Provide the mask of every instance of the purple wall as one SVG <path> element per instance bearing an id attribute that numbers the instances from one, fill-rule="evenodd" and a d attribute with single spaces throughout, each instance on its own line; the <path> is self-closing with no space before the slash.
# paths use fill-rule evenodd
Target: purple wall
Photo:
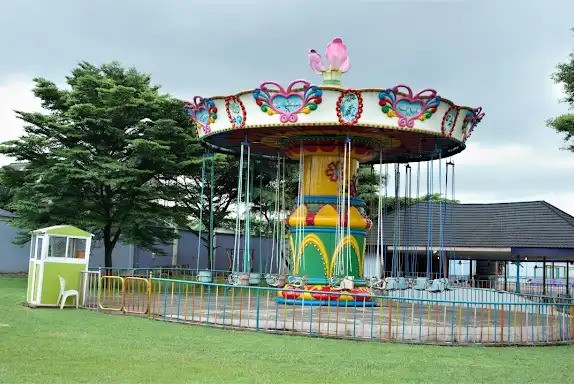
<path id="1" fill-rule="evenodd" d="M 195 269 L 197 265 L 198 243 L 198 236 L 193 232 L 185 230 L 180 230 L 180 237 L 178 247 L 178 253 L 177 264 L 180 266 L 184 266 Z M 207 248 L 202 244 L 200 250 L 199 269 L 203 269 L 207 268 Z"/>
<path id="2" fill-rule="evenodd" d="M 269 272 L 269 260 L 271 257 L 271 251 L 273 247 L 273 243 L 272 239 L 267 237 L 259 238 L 259 236 L 255 236 L 250 239 L 251 268 L 253 272 Z M 233 257 L 234 239 L 234 234 L 218 234 L 216 240 L 215 263 L 215 269 L 222 270 L 231 270 Z M 240 252 L 239 262 L 240 266 L 243 265 L 243 256 L 244 252 Z M 240 240 L 240 249 L 243 249 L 244 241 L 243 236 Z"/>
<path id="3" fill-rule="evenodd" d="M 182 266 L 194 269 L 198 266 L 197 260 L 198 252 L 198 235 L 188 230 L 181 230 L 177 253 L 177 266 Z M 134 250 L 134 268 L 141 268 L 166 267 L 172 266 L 173 248 L 173 244 L 166 244 L 159 247 L 165 251 L 165 256 L 152 253 L 136 247 Z M 220 233 L 216 235 L 216 248 L 214 254 L 214 269 L 219 270 L 231 270 L 234 244 L 234 234 L 222 234 Z M 271 257 L 272 240 L 266 237 L 260 238 L 257 236 L 251 238 L 250 246 L 252 258 L 251 266 L 254 272 L 260 272 L 260 254 L 262 260 L 263 272 L 268 272 L 269 270 L 267 259 Z M 201 242 L 199 261 L 199 269 L 208 269 L 208 250 L 204 241 Z M 239 261 L 241 266 L 243 262 L 242 256 Z M 244 244 L 243 237 L 240 244 Z"/>

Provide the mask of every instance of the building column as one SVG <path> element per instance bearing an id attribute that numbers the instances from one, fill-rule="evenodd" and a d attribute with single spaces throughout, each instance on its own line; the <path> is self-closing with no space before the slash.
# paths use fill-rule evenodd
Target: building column
<path id="1" fill-rule="evenodd" d="M 543 257 L 543 285 L 543 295 L 546 295 L 546 257 Z"/>
<path id="2" fill-rule="evenodd" d="M 136 249 L 135 245 L 130 245 L 132 244 L 128 245 L 128 268 L 132 269 L 133 268 L 138 268 L 138 260 L 136 260 L 136 254 L 135 256 L 136 250 Z"/>
<path id="3" fill-rule="evenodd" d="M 175 238 L 174 238 L 172 246 L 172 266 L 173 266 L 177 265 L 178 255 L 179 236 L 179 232 L 177 228 L 175 228 L 174 231 L 177 237 Z"/>
<path id="4" fill-rule="evenodd" d="M 516 287 L 515 291 L 516 293 L 520 293 L 520 257 L 521 256 L 517 255 L 516 260 Z"/>
<path id="5" fill-rule="evenodd" d="M 570 284 L 569 277 L 569 263 L 567 260 L 566 265 L 566 295 L 568 298 L 570 293 L 569 282 Z"/>
<path id="6" fill-rule="evenodd" d="M 504 261 L 504 291 L 508 291 L 507 279 L 508 271 L 508 261 Z"/>

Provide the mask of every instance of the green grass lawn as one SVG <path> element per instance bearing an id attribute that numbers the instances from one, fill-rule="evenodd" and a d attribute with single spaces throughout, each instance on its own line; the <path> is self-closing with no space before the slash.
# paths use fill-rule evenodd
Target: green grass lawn
<path id="1" fill-rule="evenodd" d="M 25 300 L 26 279 L 19 277 L 0 277 L 0 383 L 258 383 L 523 383 L 566 383 L 574 381 L 574 347 L 526 347 L 518 348 L 417 346 L 371 342 L 358 342 L 221 330 L 198 326 L 165 323 L 137 317 L 110 315 L 84 310 L 30 309 L 19 304 Z"/>

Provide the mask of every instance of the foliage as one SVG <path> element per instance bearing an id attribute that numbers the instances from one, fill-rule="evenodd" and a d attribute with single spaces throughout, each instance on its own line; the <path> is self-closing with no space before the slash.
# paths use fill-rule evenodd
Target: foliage
<path id="1" fill-rule="evenodd" d="M 185 189 L 185 195 L 178 203 L 189 210 L 193 218 L 192 228 L 198 231 L 201 227 L 202 233 L 203 245 L 210 249 L 214 249 L 215 228 L 233 228 L 234 220 L 230 217 L 234 212 L 238 195 L 239 158 L 235 156 L 213 153 L 206 154 L 203 149 L 196 143 L 196 151 L 190 162 L 188 176 L 179 179 L 179 183 Z M 269 186 L 274 180 L 275 175 L 267 162 L 257 161 L 252 161 L 253 182 L 253 190 L 251 198 L 253 202 L 252 209 L 256 212 L 268 213 L 267 200 L 263 198 L 269 190 Z M 211 264 L 211 254 L 210 259 L 207 264 Z M 260 233 L 256 229 L 254 233 Z"/>
<path id="2" fill-rule="evenodd" d="M 565 97 L 562 101 L 569 104 L 570 109 L 574 109 L 574 51 L 569 56 L 569 60 L 566 62 L 558 64 L 556 72 L 551 77 L 555 83 L 563 85 Z M 564 135 L 564 140 L 566 145 L 565 149 L 574 152 L 574 114 L 566 114 L 547 120 L 547 125 L 555 130 L 555 131 Z"/>
<path id="3" fill-rule="evenodd" d="M 4 185 L 0 185 L 0 209 L 4 209 L 7 210 L 9 205 L 13 199 L 15 193 L 14 189 Z"/>
<path id="4" fill-rule="evenodd" d="M 444 197 L 439 193 L 435 193 L 430 195 L 425 195 L 418 197 L 410 197 L 399 196 L 398 200 L 393 197 L 383 197 L 382 199 L 383 211 L 385 211 L 389 214 L 394 212 L 397 202 L 400 209 L 419 203 L 431 201 L 432 202 L 437 202 L 441 201 L 447 203 L 453 204 L 457 204 L 460 202 L 458 200 L 454 200 L 448 199 Z M 376 212 L 372 215 L 375 216 Z"/>
<path id="5" fill-rule="evenodd" d="M 41 100 L 45 113 L 16 112 L 19 119 L 25 122 L 25 135 L 16 140 L 3 143 L 0 147 L 0 152 L 28 164 L 21 171 L 4 169 L 2 179 L 6 186 L 14 189 L 15 195 L 9 207 L 18 215 L 15 224 L 27 230 L 44 226 L 64 223 L 78 226 L 92 232 L 104 242 L 106 266 L 111 266 L 111 256 L 118 239 L 157 252 L 156 244 L 168 242 L 176 236 L 171 226 L 186 224 L 188 211 L 165 201 L 178 201 L 186 192 L 179 184 L 166 182 L 189 172 L 189 161 L 195 150 L 191 126 L 179 100 L 159 92 L 159 87 L 151 84 L 150 77 L 131 68 L 126 70 L 117 62 L 97 66 L 84 62 L 78 65 L 66 79 L 68 88 L 59 88 L 54 82 L 36 77 L 34 93 Z"/>

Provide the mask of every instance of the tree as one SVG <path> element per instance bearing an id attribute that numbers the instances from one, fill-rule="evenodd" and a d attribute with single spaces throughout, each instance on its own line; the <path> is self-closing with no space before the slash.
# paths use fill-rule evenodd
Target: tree
<path id="1" fill-rule="evenodd" d="M 4 209 L 7 210 L 9 205 L 13 199 L 15 194 L 15 193 L 14 189 L 5 185 L 0 185 L 0 209 Z"/>
<path id="2" fill-rule="evenodd" d="M 177 203 L 187 208 L 193 217 L 193 222 L 189 229 L 199 232 L 200 227 L 203 244 L 208 250 L 208 266 L 212 264 L 212 254 L 209 250 L 214 250 L 215 229 L 222 227 L 227 228 L 234 228 L 233 211 L 236 207 L 236 203 L 238 196 L 238 184 L 240 160 L 238 156 L 226 155 L 218 153 L 208 153 L 196 142 L 194 156 L 191 160 L 188 175 L 177 180 L 185 190 L 185 197 Z M 275 167 L 271 161 L 252 159 L 251 164 L 252 185 L 251 198 L 251 208 L 255 224 L 252 228 L 252 234 L 263 233 L 267 234 L 265 225 L 261 223 L 260 217 L 264 217 L 269 220 L 268 196 L 271 185 L 275 182 L 276 172 Z"/>
<path id="3" fill-rule="evenodd" d="M 117 62 L 96 66 L 82 61 L 66 79 L 69 88 L 58 88 L 54 82 L 41 78 L 35 78 L 34 95 L 41 99 L 45 113 L 16 112 L 18 118 L 25 122 L 25 136 L 0 144 L 0 152 L 27 163 L 25 168 L 18 171 L 4 169 L 2 177 L 5 184 L 16 192 L 9 206 L 18 216 L 13 222 L 21 228 L 30 229 L 62 223 L 76 225 L 92 232 L 103 241 L 106 267 L 112 266 L 112 253 L 118 239 L 158 253 L 158 243 L 167 243 L 177 236 L 173 227 L 186 224 L 188 213 L 182 206 L 164 203 L 181 199 L 186 191 L 179 185 L 170 181 L 189 172 L 192 155 L 196 148 L 191 125 L 179 100 L 159 92 L 159 87 L 151 84 L 150 76 L 140 73 L 133 68 L 125 69 Z"/>
<path id="4" fill-rule="evenodd" d="M 207 154 L 203 148 L 197 146 L 197 152 L 191 161 L 192 167 L 187 176 L 181 178 L 177 181 L 185 191 L 184 197 L 177 203 L 188 209 L 193 219 L 190 229 L 197 231 L 200 236 L 204 246 L 208 249 L 208 265 L 212 264 L 212 254 L 209 250 L 214 250 L 215 229 L 219 227 L 226 227 L 231 207 L 237 198 L 237 176 L 238 160 L 229 155 L 217 154 Z"/>
<path id="5" fill-rule="evenodd" d="M 570 109 L 574 109 L 574 51 L 569 55 L 569 59 L 566 63 L 558 63 L 556 72 L 551 77 L 555 83 L 563 85 L 564 89 L 565 97 L 562 101 L 569 104 Z M 566 144 L 566 149 L 570 151 L 574 152 L 574 114 L 564 114 L 562 115 L 548 120 L 547 125 L 559 133 L 564 134 L 564 140 Z"/>
<path id="6" fill-rule="evenodd" d="M 460 202 L 457 200 L 447 199 L 447 198 L 438 193 L 436 193 L 429 195 L 425 195 L 417 197 L 412 197 L 398 196 L 398 203 L 399 209 L 412 206 L 418 203 L 429 202 L 442 202 L 450 204 L 457 204 Z M 397 201 L 394 196 L 387 196 L 382 199 L 383 210 L 386 211 L 387 215 L 394 212 Z M 373 215 L 373 220 L 376 215 L 376 211 Z"/>

